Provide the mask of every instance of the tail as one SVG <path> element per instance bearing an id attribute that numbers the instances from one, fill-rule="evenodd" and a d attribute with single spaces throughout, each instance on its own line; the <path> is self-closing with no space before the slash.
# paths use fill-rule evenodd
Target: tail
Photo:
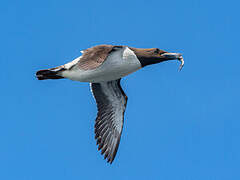
<path id="1" fill-rule="evenodd" d="M 63 69 L 60 65 L 60 67 L 48 69 L 42 70 L 40 70 L 36 72 L 36 76 L 38 79 L 39 80 L 54 79 L 60 79 L 65 78 L 60 75 L 59 76 L 59 72 L 64 70 L 64 67 Z"/>

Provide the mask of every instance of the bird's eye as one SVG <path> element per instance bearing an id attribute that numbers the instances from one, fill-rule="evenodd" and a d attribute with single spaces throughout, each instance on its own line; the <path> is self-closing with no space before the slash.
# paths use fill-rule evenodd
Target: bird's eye
<path id="1" fill-rule="evenodd" d="M 158 54 L 160 50 L 157 48 L 156 48 L 154 52 L 155 53 L 157 53 Z"/>

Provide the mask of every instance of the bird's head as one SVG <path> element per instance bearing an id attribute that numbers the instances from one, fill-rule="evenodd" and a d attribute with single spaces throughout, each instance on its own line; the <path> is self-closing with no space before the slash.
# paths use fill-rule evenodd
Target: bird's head
<path id="1" fill-rule="evenodd" d="M 156 48 L 145 49 L 137 48 L 129 48 L 134 51 L 135 54 L 139 60 L 142 66 L 143 67 L 149 65 L 166 61 L 171 60 L 177 60 L 181 61 L 181 64 L 179 70 L 180 68 L 180 71 L 184 64 L 184 60 L 183 59 L 182 54 L 178 53 L 170 53 L 160 49 Z"/>

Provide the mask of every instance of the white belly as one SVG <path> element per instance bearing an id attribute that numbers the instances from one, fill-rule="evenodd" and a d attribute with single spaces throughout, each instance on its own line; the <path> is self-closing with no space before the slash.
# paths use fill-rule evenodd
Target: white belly
<path id="1" fill-rule="evenodd" d="M 78 68 L 72 68 L 71 70 L 67 70 L 62 72 L 62 76 L 68 78 L 72 80 L 84 82 L 98 82 L 115 80 L 125 76 L 141 68 L 141 65 L 139 61 L 133 51 L 132 51 L 128 48 L 126 47 L 121 50 L 111 53 L 108 57 L 104 62 L 104 63 L 95 69 L 91 70 L 82 70 Z"/>

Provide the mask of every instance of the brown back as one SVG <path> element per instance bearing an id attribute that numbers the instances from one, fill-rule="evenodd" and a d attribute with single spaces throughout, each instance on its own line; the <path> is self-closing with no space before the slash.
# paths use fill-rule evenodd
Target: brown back
<path id="1" fill-rule="evenodd" d="M 89 70 L 94 69 L 98 67 L 105 61 L 112 50 L 113 50 L 114 46 L 112 45 L 97 45 L 99 46 L 92 47 L 87 49 L 83 51 L 83 54 L 79 62 L 78 63 L 78 67 L 81 69 L 85 70 Z"/>

